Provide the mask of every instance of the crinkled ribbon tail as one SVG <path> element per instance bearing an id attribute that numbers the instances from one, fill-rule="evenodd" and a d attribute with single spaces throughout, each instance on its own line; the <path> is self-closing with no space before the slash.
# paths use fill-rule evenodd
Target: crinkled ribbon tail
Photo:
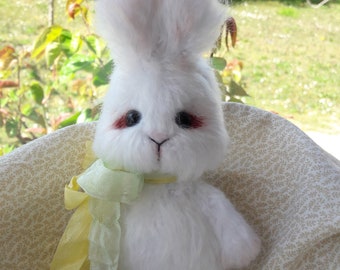
<path id="1" fill-rule="evenodd" d="M 65 187 L 65 204 L 67 209 L 77 209 L 70 219 L 68 224 L 60 241 L 50 267 L 51 270 L 83 270 L 91 268 L 88 259 L 88 253 L 89 245 L 88 236 L 92 219 L 90 212 L 89 214 L 88 199 L 88 195 L 78 191 L 79 187 L 76 182 L 76 178 L 73 178 L 68 186 Z"/>
<path id="2" fill-rule="evenodd" d="M 92 222 L 92 228 L 89 236 L 90 246 L 89 254 L 89 258 L 91 262 L 91 269 L 94 270 L 98 269 L 103 270 L 114 270 L 118 269 L 118 265 L 120 249 L 120 227 L 116 226 L 113 228 L 108 227 L 97 221 Z"/>
<path id="3" fill-rule="evenodd" d="M 121 231 L 119 223 L 120 213 L 120 203 L 100 200 L 91 197 L 90 204 L 90 209 L 93 219 L 89 236 L 90 245 L 89 254 L 89 258 L 91 262 L 91 269 L 94 270 L 98 269 L 103 270 L 114 270 L 118 269 L 118 265 L 120 250 L 120 239 Z"/>

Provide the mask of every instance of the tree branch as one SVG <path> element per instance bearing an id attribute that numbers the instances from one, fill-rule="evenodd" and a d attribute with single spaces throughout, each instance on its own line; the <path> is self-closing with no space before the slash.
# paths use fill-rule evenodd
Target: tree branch
<path id="1" fill-rule="evenodd" d="M 324 5 L 328 2 L 331 0 L 324 0 L 322 1 L 318 4 L 312 4 L 310 0 L 306 0 L 309 5 L 313 8 L 319 8 Z"/>

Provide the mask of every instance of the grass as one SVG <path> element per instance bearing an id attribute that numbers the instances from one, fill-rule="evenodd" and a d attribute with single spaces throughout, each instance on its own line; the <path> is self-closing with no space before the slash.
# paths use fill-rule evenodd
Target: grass
<path id="1" fill-rule="evenodd" d="M 48 23 L 48 0 L 18 0 L 14 2 L 6 0 L 0 0 L 0 24 L 1 28 L 0 35 L 0 47 L 10 44 L 15 47 L 19 46 L 31 46 L 36 37 L 45 29 Z M 78 21 L 67 20 L 65 7 L 67 0 L 55 0 L 55 24 L 61 25 L 69 29 L 76 29 L 84 25 Z"/>
<path id="2" fill-rule="evenodd" d="M 340 133 L 340 56 L 339 52 L 340 36 L 340 4 L 333 4 L 316 9 L 303 5 L 288 6 L 281 3 L 268 1 L 250 1 L 233 6 L 232 13 L 237 22 L 239 31 L 237 47 L 227 54 L 227 58 L 237 58 L 243 61 L 244 65 L 243 73 L 246 84 L 246 88 L 251 97 L 245 100 L 247 104 L 275 112 L 289 119 L 306 131 L 312 130 L 330 133 Z"/>
<path id="3" fill-rule="evenodd" d="M 237 47 L 226 54 L 227 59 L 237 58 L 244 63 L 243 76 L 247 92 L 252 96 L 245 99 L 246 104 L 252 105 L 267 110 L 273 111 L 289 119 L 306 131 L 312 130 L 330 133 L 340 133 L 340 56 L 338 47 L 340 43 L 340 6 L 339 1 L 331 0 L 329 5 L 318 9 L 314 9 L 300 3 L 292 6 L 274 1 L 252 1 L 236 3 L 232 9 L 232 14 L 237 22 L 239 31 Z M 46 0 L 20 0 L 10 3 L 6 0 L 0 0 L 0 47 L 10 44 L 16 47 L 32 45 L 33 41 L 46 26 L 48 9 Z M 74 23 L 67 24 L 64 14 L 65 0 L 56 0 L 56 24 L 61 24 L 69 28 L 76 28 L 80 24 Z"/>
<path id="4" fill-rule="evenodd" d="M 39 31 L 44 27 L 47 22 L 47 6 L 42 4 L 44 1 L 40 0 L 36 1 L 32 5 L 32 1 L 22 0 L 14 2 L 10 2 L 6 0 L 0 0 L 0 23 L 1 27 L 0 38 L 0 45 L 10 44 L 15 46 L 22 45 L 27 45 L 32 43 L 32 38 L 38 35 Z"/>

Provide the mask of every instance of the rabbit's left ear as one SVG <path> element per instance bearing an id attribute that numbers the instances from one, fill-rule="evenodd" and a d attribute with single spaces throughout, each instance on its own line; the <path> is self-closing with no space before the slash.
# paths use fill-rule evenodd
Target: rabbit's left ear
<path id="1" fill-rule="evenodd" d="M 195 54 L 199 54 L 205 51 L 210 50 L 220 33 L 221 27 L 227 18 L 227 11 L 224 5 L 220 4 L 218 0 L 163 0 L 161 15 L 164 30 L 160 34 L 170 47 L 173 46 L 172 50 L 179 52 L 186 52 Z"/>

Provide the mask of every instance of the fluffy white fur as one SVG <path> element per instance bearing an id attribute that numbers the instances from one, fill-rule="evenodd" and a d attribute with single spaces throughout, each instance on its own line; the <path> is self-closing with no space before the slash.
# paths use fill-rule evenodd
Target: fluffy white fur
<path id="1" fill-rule="evenodd" d="M 203 173 L 218 166 L 227 152 L 229 139 L 224 124 L 220 104 L 219 91 L 212 71 L 208 64 L 201 56 L 202 52 L 210 48 L 217 36 L 226 14 L 222 6 L 215 0 L 96 0 L 96 21 L 98 32 L 107 40 L 116 64 L 111 80 L 109 91 L 105 99 L 94 142 L 94 152 L 108 164 L 119 164 L 128 170 L 144 173 L 159 172 L 177 176 L 177 182 L 172 184 L 156 185 L 145 185 L 141 195 L 133 204 L 123 206 L 121 222 L 123 235 L 119 270 L 157 270 L 162 269 L 191 270 L 220 270 L 246 266 L 256 257 L 260 248 L 260 242 L 257 236 L 225 197 L 222 192 L 207 184 L 201 178 Z M 176 114 L 181 111 L 189 112 L 203 119 L 203 126 L 199 128 L 183 129 L 175 123 Z M 130 110 L 138 110 L 141 114 L 141 121 L 132 127 L 115 128 L 115 122 Z M 161 146 L 159 155 L 156 144 L 150 138 L 160 142 L 166 140 Z"/>

